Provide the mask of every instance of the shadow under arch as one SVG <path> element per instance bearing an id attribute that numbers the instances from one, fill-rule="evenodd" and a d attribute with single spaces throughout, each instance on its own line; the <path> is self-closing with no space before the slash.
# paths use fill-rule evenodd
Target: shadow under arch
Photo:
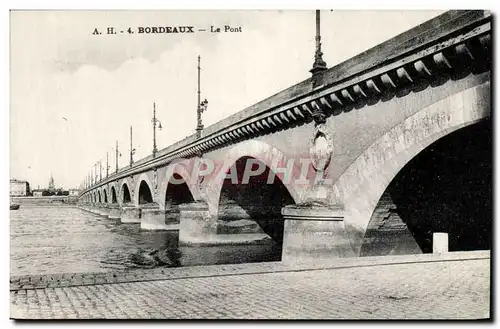
<path id="1" fill-rule="evenodd" d="M 493 214 L 492 207 L 492 120 L 488 119 L 462 128 L 441 138 L 423 150 L 402 168 L 383 193 L 372 215 L 365 234 L 364 242 L 361 248 L 360 256 L 373 256 L 432 252 L 432 233 L 437 232 L 444 232 L 449 234 L 449 251 L 485 250 L 491 248 L 492 235 L 491 231 Z"/>
<path id="2" fill-rule="evenodd" d="M 147 204 L 150 203 L 154 202 L 151 190 L 148 184 L 145 180 L 141 180 L 139 186 L 137 194 L 137 205 Z"/>
<path id="3" fill-rule="evenodd" d="M 111 194 L 111 203 L 117 203 L 117 198 L 116 191 L 114 186 L 111 186 L 111 190 L 110 188 Z"/>
<path id="4" fill-rule="evenodd" d="M 157 202 L 162 210 L 166 210 L 183 203 L 187 203 L 202 200 L 199 188 L 196 181 L 192 181 L 190 173 L 186 168 L 192 167 L 196 163 L 196 159 L 191 159 L 187 161 L 179 162 L 169 164 L 169 168 L 165 173 L 165 175 L 160 185 L 159 193 Z"/>
<path id="5" fill-rule="evenodd" d="M 222 187 L 227 176 L 220 173 L 227 174 L 238 160 L 244 157 L 257 159 L 261 162 L 268 168 L 274 171 L 275 169 L 284 167 L 288 160 L 287 156 L 279 149 L 259 140 L 247 140 L 236 145 L 227 152 L 227 156 L 225 160 L 222 164 L 218 165 L 214 172 L 215 177 L 209 177 L 204 181 L 208 181 L 205 186 L 205 196 L 212 216 L 218 217 L 219 203 Z M 302 189 L 294 184 L 294 178 L 300 177 L 300 169 L 295 162 L 292 168 L 290 183 L 283 185 L 295 203 L 300 203 L 302 199 Z M 277 177 L 281 176 L 278 173 Z"/>
<path id="6" fill-rule="evenodd" d="M 186 182 L 183 177 L 176 173 L 171 176 L 178 182 L 176 183 L 169 183 L 166 189 L 164 203 L 165 201 L 165 208 L 168 209 L 175 207 L 181 204 L 188 203 L 195 201 L 194 197 L 191 190 Z M 183 181 L 180 184 L 179 181 Z"/>
<path id="7" fill-rule="evenodd" d="M 246 228 L 253 232 L 261 230 L 271 237 L 276 242 L 281 245 L 283 241 L 284 220 L 281 214 L 281 210 L 284 206 L 296 203 L 295 202 L 289 191 L 278 176 L 274 176 L 274 180 L 268 184 L 268 180 L 271 170 L 267 165 L 258 159 L 249 156 L 245 156 L 238 159 L 230 169 L 236 171 L 237 183 L 231 177 L 234 173 L 225 179 L 222 184 L 218 204 L 218 230 L 224 227 L 223 223 L 228 223 L 242 220 L 253 221 L 259 226 L 254 228 L 250 227 Z M 250 167 L 248 163 L 253 166 L 252 170 L 256 170 L 261 166 L 265 167 L 264 171 L 258 175 L 249 177 L 248 182 L 243 181 L 245 168 Z"/>
<path id="8" fill-rule="evenodd" d="M 153 186 L 151 183 L 147 174 L 143 173 L 138 179 L 134 191 L 134 203 L 136 207 L 143 204 L 152 203 L 155 201 L 153 195 Z"/>
<path id="9" fill-rule="evenodd" d="M 132 201 L 129 188 L 127 182 L 124 182 L 121 187 L 121 193 L 120 193 L 122 197 L 122 204 L 124 204 L 131 203 Z"/>

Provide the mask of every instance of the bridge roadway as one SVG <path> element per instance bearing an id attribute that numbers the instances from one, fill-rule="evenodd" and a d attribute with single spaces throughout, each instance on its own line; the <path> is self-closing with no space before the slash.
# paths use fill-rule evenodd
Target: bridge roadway
<path id="1" fill-rule="evenodd" d="M 279 263 L 269 263 L 207 266 L 187 268 L 165 269 L 163 278 L 134 281 L 133 277 L 118 283 L 63 284 L 59 287 L 40 289 L 24 289 L 11 287 L 11 319 L 94 319 L 98 318 L 115 319 L 488 319 L 490 315 L 490 251 L 476 251 L 441 254 L 371 257 L 352 259 L 340 259 L 328 264 L 296 264 L 292 267 Z"/>

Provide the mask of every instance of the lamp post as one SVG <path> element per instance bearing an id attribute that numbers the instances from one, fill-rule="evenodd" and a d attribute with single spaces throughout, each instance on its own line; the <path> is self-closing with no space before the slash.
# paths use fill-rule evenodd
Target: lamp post
<path id="1" fill-rule="evenodd" d="M 316 43 L 316 47 L 315 51 L 313 67 L 310 71 L 312 73 L 313 77 L 316 77 L 327 69 L 327 65 L 326 63 L 322 58 L 321 44 L 320 27 L 320 10 L 316 10 L 316 35 L 315 39 Z"/>
<path id="2" fill-rule="evenodd" d="M 109 174 L 109 163 L 108 152 L 106 152 L 106 178 L 108 178 Z"/>
<path id="3" fill-rule="evenodd" d="M 201 134 L 204 127 L 203 127 L 201 114 L 207 110 L 208 102 L 206 98 L 202 103 L 201 100 L 201 68 L 200 64 L 201 60 L 201 58 L 198 54 L 198 81 L 197 102 L 197 121 L 196 134 L 197 138 L 201 138 Z"/>
<path id="4" fill-rule="evenodd" d="M 133 163 L 133 154 L 135 153 L 135 149 L 132 146 L 132 126 L 130 126 L 130 167 L 132 167 Z"/>
<path id="5" fill-rule="evenodd" d="M 119 152 L 118 145 L 118 141 L 116 141 L 116 145 L 115 150 L 116 154 L 115 163 L 116 166 L 115 171 L 116 174 L 118 171 L 118 166 L 119 168 L 118 161 L 119 155 L 121 158 L 121 153 Z"/>
<path id="6" fill-rule="evenodd" d="M 153 152 L 152 150 L 153 157 L 156 157 L 157 150 L 156 139 L 156 129 L 157 125 L 158 127 L 161 131 L 162 127 L 161 123 L 156 117 L 156 106 L 154 101 L 153 106 L 153 116 L 152 120 L 153 128 Z"/>

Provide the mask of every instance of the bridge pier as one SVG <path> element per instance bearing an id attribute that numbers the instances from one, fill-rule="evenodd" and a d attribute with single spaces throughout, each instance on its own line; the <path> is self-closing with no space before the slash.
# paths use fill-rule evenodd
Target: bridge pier
<path id="1" fill-rule="evenodd" d="M 110 210 L 107 204 L 101 204 L 99 208 L 99 212 L 98 210 L 99 215 L 107 217 L 108 215 L 109 217 Z"/>
<path id="2" fill-rule="evenodd" d="M 322 204 L 313 202 L 313 203 L 286 206 L 282 210 L 282 214 L 285 220 L 284 229 L 282 261 L 286 263 L 298 263 L 312 261 L 321 261 L 321 259 L 327 259 L 349 257 L 355 257 L 355 253 L 351 246 L 349 238 L 345 229 L 343 209 L 337 206 Z"/>
<path id="3" fill-rule="evenodd" d="M 209 209 L 207 204 L 203 202 L 193 202 L 191 203 L 179 205 L 180 222 L 179 231 L 179 245 L 213 244 L 216 240 L 215 237 L 217 234 L 217 223 L 210 214 Z"/>
<path id="4" fill-rule="evenodd" d="M 179 221 L 169 216 L 167 222 L 167 217 L 170 212 L 167 209 L 167 211 L 159 209 L 159 205 L 155 203 L 147 204 L 141 207 L 141 229 L 152 230 L 179 230 Z"/>
<path id="5" fill-rule="evenodd" d="M 119 219 L 120 217 L 120 213 L 121 213 L 119 205 L 116 203 L 114 203 L 109 205 L 109 218 L 112 219 Z"/>
<path id="6" fill-rule="evenodd" d="M 257 233 L 264 234 L 263 230 L 260 227 L 257 223 L 242 207 L 238 205 L 233 201 L 226 201 L 223 206 L 220 207 L 217 222 L 217 234 L 253 234 Z"/>
<path id="7" fill-rule="evenodd" d="M 177 229 L 179 228 L 180 220 L 180 214 L 178 206 L 176 206 L 165 210 L 165 223 L 168 225 L 177 225 Z"/>
<path id="8" fill-rule="evenodd" d="M 123 205 L 121 211 L 120 217 L 121 221 L 121 223 L 141 223 L 141 209 L 134 206 L 130 204 L 131 205 Z"/>
<path id="9" fill-rule="evenodd" d="M 89 211 L 94 214 L 98 214 L 99 212 L 99 205 L 97 204 L 93 204 L 89 207 Z"/>

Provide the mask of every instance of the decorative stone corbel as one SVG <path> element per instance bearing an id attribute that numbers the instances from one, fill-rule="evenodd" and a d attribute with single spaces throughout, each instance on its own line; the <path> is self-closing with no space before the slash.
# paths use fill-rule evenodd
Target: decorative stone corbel
<path id="1" fill-rule="evenodd" d="M 158 191 L 158 180 L 157 169 L 155 166 L 153 169 L 153 181 L 154 197 L 155 201 L 157 199 Z"/>
<path id="2" fill-rule="evenodd" d="M 305 199 L 310 202 L 317 201 L 321 201 L 325 202 L 327 201 L 330 188 L 326 187 L 323 182 L 324 174 L 330 164 L 333 153 L 333 141 L 326 126 L 326 116 L 321 107 L 315 102 L 311 102 L 312 110 L 312 116 L 315 123 L 311 146 L 309 150 L 309 154 L 311 158 L 313 167 L 320 179 L 311 186 L 309 196 Z"/>
<path id="3" fill-rule="evenodd" d="M 331 137 L 325 125 L 326 123 L 326 116 L 322 110 L 316 102 L 312 102 L 312 116 L 315 123 L 312 144 L 310 148 L 310 155 L 313 160 L 313 166 L 315 170 L 323 172 L 326 170 L 330 163 L 333 152 L 333 142 Z"/>
<path id="4" fill-rule="evenodd" d="M 130 185 L 131 199 L 134 200 L 135 190 L 135 186 L 134 177 L 132 174 L 130 177 L 131 187 Z"/>

